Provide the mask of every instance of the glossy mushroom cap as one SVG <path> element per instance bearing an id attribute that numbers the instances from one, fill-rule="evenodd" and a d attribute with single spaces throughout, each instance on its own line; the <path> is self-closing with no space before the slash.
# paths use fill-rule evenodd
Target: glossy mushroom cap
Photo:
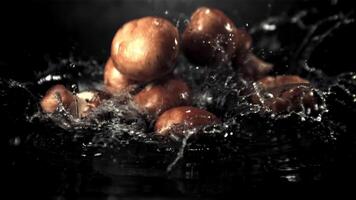
<path id="1" fill-rule="evenodd" d="M 190 21 L 185 30 L 182 37 L 183 43 L 183 50 L 186 56 L 192 63 L 202 65 L 216 64 L 223 63 L 227 63 L 231 61 L 236 62 L 242 62 L 251 50 L 252 42 L 252 38 L 246 30 L 237 28 L 232 20 L 225 15 L 221 10 L 204 7 L 199 7 L 192 15 Z"/>
<path id="2" fill-rule="evenodd" d="M 172 71 L 175 65 L 179 50 L 179 34 L 177 28 L 168 21 L 162 18 L 154 17 L 146 17 L 130 21 L 123 25 L 117 32 L 112 42 L 111 53 L 111 57 L 113 60 L 117 69 L 128 78 L 140 82 L 148 82 L 162 77 Z"/>
<path id="3" fill-rule="evenodd" d="M 184 54 L 192 63 L 202 65 L 214 64 L 224 62 L 229 62 L 235 51 L 238 45 L 236 38 L 237 36 L 236 27 L 232 20 L 227 17 L 221 10 L 204 7 L 200 7 L 191 15 L 190 21 L 185 30 L 182 37 Z"/>
<path id="4" fill-rule="evenodd" d="M 290 76 L 284 75 L 286 76 L 280 76 L 272 77 L 268 76 L 258 81 L 257 84 L 261 91 L 257 91 L 258 95 L 257 94 L 252 96 L 252 102 L 258 104 L 262 105 L 270 110 L 275 113 L 295 111 L 299 111 L 306 108 L 313 109 L 317 103 L 317 101 L 312 90 L 312 88 L 308 80 L 306 80 L 298 76 L 288 75 Z"/>
<path id="5" fill-rule="evenodd" d="M 75 103 L 75 96 L 68 90 L 62 85 L 58 84 L 59 85 L 55 85 L 48 90 L 45 95 L 42 99 L 40 103 L 42 110 L 47 113 L 52 113 L 56 110 L 60 103 L 66 108 L 70 108 L 73 103 L 74 101 Z"/>
<path id="6" fill-rule="evenodd" d="M 104 84 L 106 89 L 111 93 L 118 93 L 126 91 L 130 91 L 135 84 L 135 81 L 129 79 L 117 70 L 111 58 L 109 58 L 105 65 L 104 72 Z"/>
<path id="7" fill-rule="evenodd" d="M 297 84 L 308 84 L 310 83 L 308 80 L 304 79 L 299 76 L 295 75 L 281 75 L 279 76 L 274 76 L 276 77 L 268 76 L 267 77 L 260 79 L 257 83 L 264 89 L 269 89 L 286 85 Z"/>
<path id="8" fill-rule="evenodd" d="M 177 135 L 177 131 L 182 131 L 183 129 L 187 129 L 220 123 L 220 120 L 213 114 L 209 112 L 195 107 L 184 106 L 182 107 L 176 107 L 168 110 L 161 115 L 159 117 L 156 122 L 155 127 L 155 132 L 159 135 L 168 135 L 173 133 Z"/>
<path id="9" fill-rule="evenodd" d="M 243 78 L 250 80 L 257 80 L 269 73 L 273 69 L 273 65 L 262 60 L 251 53 L 247 54 L 249 55 L 246 55 L 243 61 L 238 61 L 242 63 L 239 64 L 239 71 L 242 75 Z"/>
<path id="10" fill-rule="evenodd" d="M 110 95 L 104 92 L 95 90 L 81 92 L 75 95 L 74 95 L 62 85 L 55 85 L 48 90 L 45 96 L 41 100 L 40 104 L 44 112 L 49 113 L 53 113 L 61 103 L 68 112 L 75 117 L 78 118 L 86 117 L 92 109 L 97 107 L 101 103 L 103 99 L 106 99 L 110 98 Z"/>
<path id="11" fill-rule="evenodd" d="M 151 116 L 156 116 L 170 108 L 178 106 L 187 105 L 191 104 L 191 91 L 189 87 L 186 82 L 181 79 L 172 77 L 165 78 L 166 79 L 147 85 L 144 89 L 134 96 L 134 101 L 138 106 L 142 110 L 146 112 Z"/>

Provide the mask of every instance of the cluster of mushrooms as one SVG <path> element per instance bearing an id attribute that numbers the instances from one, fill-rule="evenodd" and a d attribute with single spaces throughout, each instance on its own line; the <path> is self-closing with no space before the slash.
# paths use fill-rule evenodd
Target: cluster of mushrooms
<path id="1" fill-rule="evenodd" d="M 202 66 L 211 67 L 224 63 L 232 63 L 243 79 L 248 79 L 259 89 L 249 99 L 251 103 L 258 104 L 275 113 L 294 111 L 307 108 L 314 109 L 316 102 L 309 81 L 295 75 L 273 76 L 265 76 L 273 69 L 273 65 L 265 62 L 254 55 L 251 50 L 252 38 L 244 29 L 237 28 L 233 21 L 226 16 L 222 11 L 212 8 L 200 7 L 192 15 L 189 23 L 183 33 L 181 40 L 178 30 L 172 23 L 165 19 L 157 17 L 145 17 L 127 22 L 117 31 L 113 39 L 111 49 L 111 55 L 105 66 L 104 73 L 104 79 L 105 91 L 93 90 L 74 94 L 61 85 L 56 85 L 49 89 L 41 101 L 41 107 L 45 113 L 53 113 L 61 105 L 76 118 L 84 118 L 105 100 L 124 93 L 129 93 L 137 109 L 155 123 L 155 133 L 159 135 L 168 135 L 173 131 L 182 128 L 196 128 L 221 122 L 215 115 L 203 109 L 192 107 L 191 90 L 188 84 L 178 75 L 173 73 L 180 50 L 191 63 Z"/>

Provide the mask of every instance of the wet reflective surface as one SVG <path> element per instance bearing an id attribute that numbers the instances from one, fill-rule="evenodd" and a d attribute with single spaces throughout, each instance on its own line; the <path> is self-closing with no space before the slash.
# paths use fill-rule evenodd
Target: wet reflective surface
<path id="1" fill-rule="evenodd" d="M 4 158 L 6 189 L 15 198 L 23 195 L 59 199 L 111 199 L 153 197 L 164 199 L 169 198 L 216 197 L 237 193 L 254 195 L 258 192 L 318 192 L 347 190 L 353 186 L 347 184 L 356 178 L 355 166 L 356 144 L 355 128 L 353 116 L 356 111 L 356 75 L 349 47 L 354 41 L 352 29 L 355 25 L 353 11 L 340 6 L 343 2 L 329 1 L 323 10 L 318 10 L 319 2 L 295 4 L 286 12 L 280 11 L 267 16 L 247 27 L 254 39 L 254 52 L 276 66 L 271 75 L 286 74 L 297 74 L 309 80 L 314 86 L 313 90 L 318 101 L 318 110 L 311 112 L 305 110 L 284 114 L 275 114 L 259 106 L 249 103 L 251 82 L 241 79 L 231 66 L 224 65 L 208 68 L 189 64 L 184 57 L 180 57 L 175 72 L 182 75 L 192 88 L 194 106 L 204 108 L 217 115 L 224 123 L 197 130 L 187 130 L 184 138 L 162 138 L 153 135 L 153 125 L 134 109 L 129 96 L 123 95 L 106 101 L 86 119 L 75 119 L 63 109 L 49 116 L 39 111 L 39 102 L 46 89 L 57 83 L 62 83 L 75 92 L 93 88 L 102 89 L 103 71 L 106 57 L 87 58 L 74 48 L 65 55 L 54 54 L 32 60 L 28 58 L 29 65 L 40 65 L 26 80 L 25 75 L 12 76 L 11 70 L 0 78 L 0 97 L 3 129 L 2 140 L 6 149 Z M 190 13 L 179 12 L 169 7 L 159 14 L 171 19 L 182 31 Z M 267 6 L 274 6 L 273 2 Z"/>

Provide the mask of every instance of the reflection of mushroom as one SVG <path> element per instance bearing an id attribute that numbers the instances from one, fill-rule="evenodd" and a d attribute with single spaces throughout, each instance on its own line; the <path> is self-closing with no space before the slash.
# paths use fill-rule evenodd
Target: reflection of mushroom
<path id="1" fill-rule="evenodd" d="M 158 115 L 168 109 L 178 106 L 189 105 L 191 100 L 191 92 L 189 86 L 182 79 L 171 77 L 158 81 L 154 83 L 149 84 L 142 90 L 134 96 L 134 101 L 138 106 L 141 110 L 146 111 L 149 115 L 154 116 Z"/>
<path id="2" fill-rule="evenodd" d="M 280 76 L 272 77 L 268 76 L 258 81 L 256 85 L 256 92 L 251 99 L 253 103 L 261 105 L 269 109 L 273 112 L 278 113 L 288 111 L 299 111 L 305 109 L 314 109 L 317 102 L 314 96 L 310 82 L 298 76 L 290 76 Z"/>
<path id="3" fill-rule="evenodd" d="M 208 125 L 217 124 L 221 121 L 213 114 L 209 112 L 195 107 L 184 106 L 182 107 L 176 107 L 169 110 L 160 115 L 156 122 L 155 126 L 155 130 L 157 134 L 162 135 L 176 134 L 180 134 L 183 132 L 175 132 L 178 131 L 182 131 L 183 129 L 187 129 L 205 126 Z"/>
<path id="4" fill-rule="evenodd" d="M 148 82 L 166 75 L 173 70 L 179 51 L 179 36 L 177 28 L 168 21 L 164 19 L 155 17 L 145 17 L 139 19 L 133 20 L 123 25 L 117 32 L 112 42 L 111 53 L 111 57 L 117 69 L 128 78 L 140 82 Z"/>

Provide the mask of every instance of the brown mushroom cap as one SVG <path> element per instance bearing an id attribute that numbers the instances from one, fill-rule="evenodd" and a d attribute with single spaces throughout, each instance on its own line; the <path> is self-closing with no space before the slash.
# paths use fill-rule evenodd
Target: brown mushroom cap
<path id="1" fill-rule="evenodd" d="M 236 27 L 233 21 L 226 16 L 221 10 L 204 7 L 200 7 L 191 15 L 190 21 L 185 30 L 182 37 L 183 43 L 183 50 L 187 58 L 193 63 L 202 65 L 220 63 L 221 61 L 228 62 L 234 53 L 238 42 L 235 37 L 237 36 Z"/>
<path id="2" fill-rule="evenodd" d="M 131 88 L 135 83 L 135 81 L 129 79 L 117 70 L 111 58 L 109 58 L 105 65 L 104 74 L 104 81 L 105 87 L 109 92 L 113 93 L 117 93 L 125 91 L 129 91 Z"/>
<path id="3" fill-rule="evenodd" d="M 113 60 L 117 69 L 124 75 L 130 79 L 142 82 L 148 82 L 158 78 L 162 77 L 173 70 L 178 54 L 179 50 L 178 40 L 179 42 L 179 36 L 177 28 L 168 21 L 164 19 L 156 17 L 146 17 L 130 21 L 123 25 L 117 32 L 112 42 L 111 53 L 111 57 Z"/>
<path id="4" fill-rule="evenodd" d="M 250 51 L 252 44 L 252 37 L 243 29 L 236 28 L 235 23 L 220 10 L 204 7 L 199 7 L 192 15 L 190 21 L 185 30 L 182 37 L 183 43 L 183 50 L 187 58 L 193 63 L 203 65 L 220 63 L 221 62 L 229 62 L 233 57 L 233 62 L 242 62 L 246 56 Z"/>
<path id="5" fill-rule="evenodd" d="M 146 111 L 150 116 L 156 116 L 168 109 L 173 107 L 185 105 L 189 105 L 191 101 L 191 92 L 189 87 L 186 82 L 181 79 L 177 78 L 172 78 L 170 77 L 148 85 L 142 90 L 134 96 L 134 101 L 138 106 L 142 110 Z"/>
<path id="6" fill-rule="evenodd" d="M 51 113 L 55 111 L 61 102 L 65 108 L 69 108 L 74 101 L 75 103 L 75 98 L 73 94 L 62 85 L 58 84 L 59 85 L 55 85 L 48 90 L 45 95 L 42 99 L 40 103 L 41 106 L 43 111 L 47 113 Z"/>
<path id="7" fill-rule="evenodd" d="M 245 56 L 243 62 L 242 60 L 239 66 L 239 70 L 242 74 L 242 75 L 245 79 L 256 80 L 257 80 L 262 77 L 269 73 L 273 68 L 273 65 L 262 60 L 251 53 L 249 53 L 249 54 Z"/>
<path id="8" fill-rule="evenodd" d="M 159 117 L 156 122 L 155 127 L 155 132 L 160 135 L 167 135 L 169 134 L 178 127 L 185 128 L 187 129 L 214 124 L 220 123 L 220 120 L 213 114 L 207 111 L 198 108 L 187 106 L 177 107 L 168 110 L 161 115 Z"/>
<path id="9" fill-rule="evenodd" d="M 308 80 L 304 79 L 299 76 L 295 75 L 279 75 L 281 76 L 271 77 L 273 76 L 268 76 L 259 80 L 258 83 L 263 89 L 270 89 L 286 85 L 295 84 L 308 84 L 310 83 Z"/>
<path id="10" fill-rule="evenodd" d="M 308 108 L 313 109 L 317 103 L 317 101 L 312 90 L 312 88 L 309 81 L 302 78 L 298 76 L 290 75 L 286 75 L 282 76 L 271 77 L 269 76 L 262 79 L 257 82 L 262 91 L 261 90 L 260 95 L 253 95 L 251 99 L 253 103 L 259 104 L 271 109 L 271 111 L 276 113 L 288 111 L 296 111 L 300 110 L 304 108 Z M 264 94 L 268 94 L 268 97 L 264 97 Z"/>

